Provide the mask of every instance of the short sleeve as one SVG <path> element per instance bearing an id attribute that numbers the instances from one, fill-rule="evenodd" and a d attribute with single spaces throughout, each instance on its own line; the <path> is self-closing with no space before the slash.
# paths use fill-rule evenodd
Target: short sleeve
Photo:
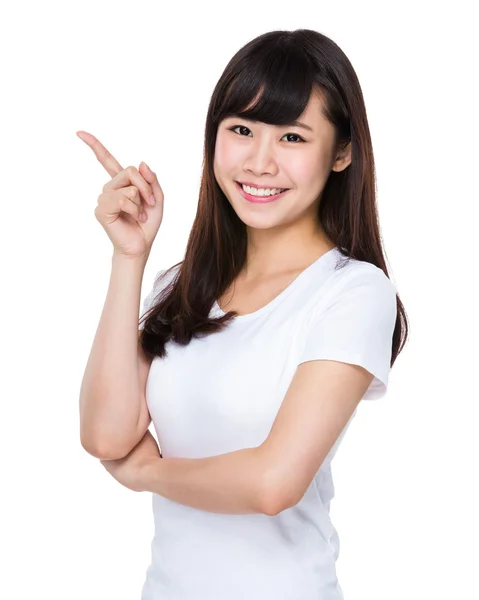
<path id="1" fill-rule="evenodd" d="M 392 352 L 392 341 L 397 315 L 396 287 L 381 269 L 376 268 L 373 270 L 365 269 L 348 276 L 341 289 L 334 293 L 324 309 L 313 316 L 307 335 L 306 341 L 298 364 L 312 360 L 327 359 L 361 366 L 375 376 L 362 399 L 376 400 L 384 396 L 387 390 Z"/>
<path id="2" fill-rule="evenodd" d="M 156 273 L 154 283 L 152 288 L 143 301 L 139 319 L 141 321 L 138 326 L 139 330 L 144 329 L 144 322 L 142 320 L 147 311 L 153 306 L 155 299 L 164 287 L 164 279 L 163 275 L 166 273 L 166 269 L 162 269 Z"/>

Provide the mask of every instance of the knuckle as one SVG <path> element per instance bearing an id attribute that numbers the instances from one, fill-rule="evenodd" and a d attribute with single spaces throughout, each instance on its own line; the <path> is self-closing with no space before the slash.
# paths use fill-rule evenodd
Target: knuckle
<path id="1" fill-rule="evenodd" d="M 125 191 L 125 195 L 128 200 L 135 204 L 139 204 L 139 200 L 138 189 L 136 186 L 130 186 L 123 191 Z"/>
<path id="2" fill-rule="evenodd" d="M 136 174 L 137 170 L 134 166 L 130 165 L 124 170 L 129 174 L 127 175 L 131 176 L 135 174 Z"/>

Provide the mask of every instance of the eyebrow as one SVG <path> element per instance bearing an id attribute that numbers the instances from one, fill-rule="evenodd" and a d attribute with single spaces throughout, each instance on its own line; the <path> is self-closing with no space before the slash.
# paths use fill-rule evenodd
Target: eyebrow
<path id="1" fill-rule="evenodd" d="M 277 126 L 280 127 L 296 127 L 305 129 L 313 133 L 314 133 L 314 130 L 308 125 L 298 120 L 295 120 L 291 122 L 284 125 Z M 236 118 L 243 119 L 250 122 L 254 123 L 258 123 L 258 121 L 253 121 L 255 120 L 245 118 L 238 115 L 232 115 L 228 118 Z"/>
<path id="2" fill-rule="evenodd" d="M 286 125 L 286 126 L 291 127 L 295 127 L 302 128 L 314 133 L 314 131 L 311 127 L 304 123 L 298 120 L 296 120 L 292 122 Z"/>

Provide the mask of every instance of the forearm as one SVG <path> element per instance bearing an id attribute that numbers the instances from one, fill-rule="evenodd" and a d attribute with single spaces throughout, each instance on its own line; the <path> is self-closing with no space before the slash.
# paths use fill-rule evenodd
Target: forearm
<path id="1" fill-rule="evenodd" d="M 148 461 L 145 465 L 141 476 L 142 480 L 141 485 L 143 490 L 155 493 L 175 502 L 210 512 L 228 514 L 244 514 L 265 513 L 265 500 L 266 481 L 260 448 L 253 447 L 211 457 L 197 459 L 181 458 L 160 458 Z"/>
<path id="2" fill-rule="evenodd" d="M 120 453 L 125 440 L 130 440 L 134 435 L 139 416 L 141 399 L 139 384 L 138 359 L 138 315 L 140 300 L 141 285 L 147 258 L 126 258 L 114 253 L 112 259 L 112 270 L 106 299 L 82 380 L 80 392 L 80 436 L 83 447 L 93 455 L 103 458 L 108 454 Z"/>

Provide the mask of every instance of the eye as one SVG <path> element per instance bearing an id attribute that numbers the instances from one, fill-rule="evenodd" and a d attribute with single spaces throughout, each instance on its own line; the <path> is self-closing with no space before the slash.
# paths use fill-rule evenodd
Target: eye
<path id="1" fill-rule="evenodd" d="M 300 136 L 296 134 L 292 133 L 288 133 L 283 136 L 283 137 L 288 136 L 292 136 L 298 138 L 299 142 L 293 142 L 296 143 L 301 143 L 306 141 Z M 230 131 L 234 131 L 234 130 L 239 128 L 245 130 L 250 131 L 246 126 L 238 125 L 237 125 L 227 129 Z M 243 134 L 239 134 L 240 136 Z"/>

